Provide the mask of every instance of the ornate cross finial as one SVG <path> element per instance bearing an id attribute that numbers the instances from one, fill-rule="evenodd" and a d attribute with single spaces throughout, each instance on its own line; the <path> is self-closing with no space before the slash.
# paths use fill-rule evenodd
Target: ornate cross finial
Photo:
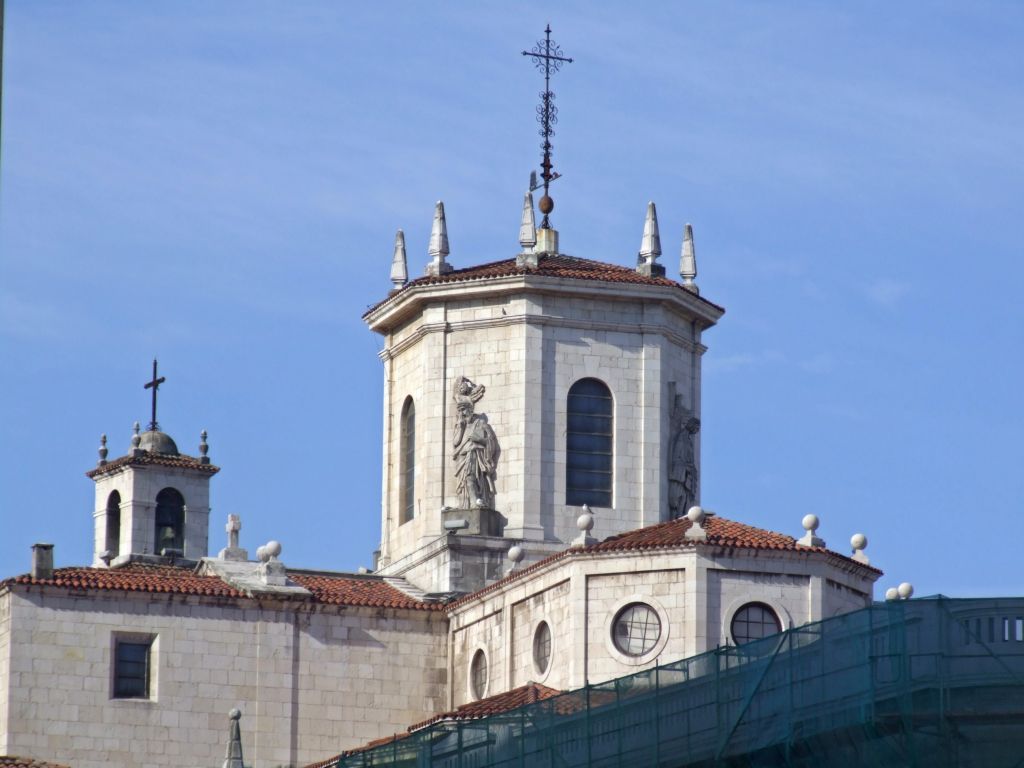
<path id="1" fill-rule="evenodd" d="M 538 120 L 541 124 L 540 134 L 543 139 L 541 146 L 543 151 L 541 167 L 541 177 L 543 181 L 544 194 L 539 203 L 539 207 L 544 216 L 540 227 L 546 229 L 550 228 L 548 216 L 553 210 L 555 204 L 549 194 L 549 183 L 561 176 L 552 170 L 551 152 L 553 148 L 551 137 L 555 134 L 553 126 L 557 121 L 557 109 L 554 103 L 554 95 L 550 88 L 550 76 L 559 71 L 563 63 L 572 63 L 574 59 L 561 56 L 562 52 L 559 46 L 551 40 L 550 24 L 546 26 L 545 39 L 537 42 L 532 51 L 523 51 L 522 55 L 532 58 L 537 68 L 545 73 L 545 90 L 540 94 L 541 103 L 537 108 Z M 532 186 L 532 191 L 541 185 Z"/>
<path id="2" fill-rule="evenodd" d="M 152 402 L 151 421 L 149 425 L 149 430 L 154 431 L 158 429 L 157 416 L 157 392 L 159 385 L 165 382 L 165 377 L 158 377 L 157 372 L 157 368 L 158 364 L 156 359 L 153 360 L 153 370 L 152 379 L 144 385 L 144 389 L 152 389 Z"/>

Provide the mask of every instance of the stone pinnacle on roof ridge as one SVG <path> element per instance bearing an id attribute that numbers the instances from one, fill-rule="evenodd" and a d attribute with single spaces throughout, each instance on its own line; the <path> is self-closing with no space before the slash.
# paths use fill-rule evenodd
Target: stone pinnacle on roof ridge
<path id="1" fill-rule="evenodd" d="M 695 293 L 699 293 L 695 280 L 697 273 L 697 269 L 692 225 L 688 223 L 685 226 L 683 244 L 682 244 L 680 264 L 680 272 L 683 282 L 683 287 Z"/>
<path id="2" fill-rule="evenodd" d="M 656 208 L 654 201 L 648 203 L 643 232 L 636 270 L 639 274 L 648 277 L 665 277 L 665 269 L 663 265 L 657 263 L 657 258 L 662 254 Z"/>
<path id="3" fill-rule="evenodd" d="M 447 263 L 446 258 L 449 253 L 449 245 L 447 233 L 446 221 L 443 201 L 438 200 L 436 204 L 428 250 L 431 260 L 426 269 L 426 275 L 435 276 L 446 274 L 453 271 L 453 267 Z"/>
<path id="4" fill-rule="evenodd" d="M 536 251 L 536 247 L 538 240 L 534 212 L 532 192 L 527 191 L 524 196 L 523 208 L 519 236 L 519 243 L 522 249 L 516 258 L 516 267 L 534 268 L 538 267 L 538 255 Z"/>
<path id="5" fill-rule="evenodd" d="M 394 286 L 395 290 L 402 288 L 408 281 L 407 254 L 404 233 L 402 229 L 398 229 L 395 238 L 394 249 L 390 275 L 390 279 Z"/>

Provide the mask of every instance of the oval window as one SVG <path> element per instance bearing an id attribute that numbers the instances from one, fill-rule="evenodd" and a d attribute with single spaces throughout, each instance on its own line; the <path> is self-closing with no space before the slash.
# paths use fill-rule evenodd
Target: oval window
<path id="1" fill-rule="evenodd" d="M 616 648 L 626 655 L 637 657 L 642 656 L 654 649 L 661 635 L 661 621 L 656 611 L 649 605 L 642 603 L 633 603 L 623 608 L 617 615 L 613 623 L 613 641 Z"/>
<path id="2" fill-rule="evenodd" d="M 470 670 L 470 683 L 473 696 L 478 700 L 483 698 L 486 693 L 488 680 L 488 673 L 486 656 L 483 650 L 477 650 L 472 660 Z"/>
<path id="3" fill-rule="evenodd" d="M 552 647 L 552 637 L 550 628 L 547 622 L 543 621 L 537 627 L 534 637 L 533 644 L 533 657 L 536 669 L 540 674 L 544 674 L 547 670 L 550 663 Z"/>

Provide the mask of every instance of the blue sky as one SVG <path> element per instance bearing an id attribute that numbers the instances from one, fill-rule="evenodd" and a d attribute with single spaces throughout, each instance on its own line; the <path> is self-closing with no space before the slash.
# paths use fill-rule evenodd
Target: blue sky
<path id="1" fill-rule="evenodd" d="M 91 558 L 92 468 L 100 433 L 108 433 L 113 456 L 125 452 L 133 421 L 148 418 L 146 381 L 154 354 L 169 381 L 162 390 L 160 424 L 190 453 L 204 427 L 221 474 L 214 479 L 211 550 L 220 549 L 224 516 L 241 514 L 243 546 L 280 538 L 286 564 L 344 569 L 368 565 L 379 534 L 381 391 L 380 344 L 359 316 L 386 293 L 394 231 L 405 229 L 413 273 L 423 270 L 434 200 L 445 200 L 453 264 L 461 267 L 514 255 L 523 189 L 540 156 L 534 111 L 541 80 L 522 55 L 549 23 L 572 64 L 557 76 L 556 224 L 565 253 L 633 265 L 648 199 L 657 201 L 668 270 L 674 272 L 684 222 L 694 223 L 702 293 L 729 311 L 706 341 L 703 416 L 703 502 L 722 515 L 798 536 L 803 514 L 818 513 L 828 545 L 843 551 L 856 530 L 868 534 L 871 560 L 887 572 L 878 587 L 912 580 L 919 594 L 1021 594 L 1024 330 L 1024 89 L 1024 6 L 1017 3 L 648 3 L 642 7 L 597 3 L 73 2 L 7 1 L 0 192 L 0 505 L 2 574 L 26 571 L 33 541 L 54 541 L 58 566 Z"/>

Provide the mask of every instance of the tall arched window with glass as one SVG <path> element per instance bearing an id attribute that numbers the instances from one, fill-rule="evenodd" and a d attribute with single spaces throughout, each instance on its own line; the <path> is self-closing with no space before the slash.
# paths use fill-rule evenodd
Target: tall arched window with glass
<path id="1" fill-rule="evenodd" d="M 169 487 L 160 491 L 156 498 L 155 535 L 155 554 L 162 554 L 165 549 L 183 552 L 184 548 L 185 503 L 182 494 L 175 489 Z"/>
<path id="2" fill-rule="evenodd" d="M 573 383 L 567 398 L 566 474 L 566 504 L 577 506 L 584 504 L 599 507 L 612 507 L 613 482 L 613 400 L 609 388 L 598 379 L 586 378 Z"/>
<path id="3" fill-rule="evenodd" d="M 414 518 L 415 510 L 415 408 L 412 397 L 407 397 L 403 407 L 401 418 L 401 457 L 400 506 L 400 523 L 404 523 Z"/>

